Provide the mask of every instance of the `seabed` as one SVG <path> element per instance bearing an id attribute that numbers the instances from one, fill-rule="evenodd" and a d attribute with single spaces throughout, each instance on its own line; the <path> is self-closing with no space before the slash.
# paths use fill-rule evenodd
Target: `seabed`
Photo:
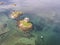
<path id="1" fill-rule="evenodd" d="M 16 21 L 8 18 L 7 16 L 3 15 L 2 16 L 0 15 L 1 20 L 0 18 L 0 24 L 8 24 L 6 25 L 8 26 L 3 29 L 4 31 L 7 30 L 6 32 L 1 31 L 2 30 L 0 25 L 0 32 L 1 32 L 0 37 L 0 45 L 56 45 L 57 43 L 60 44 L 59 42 L 60 42 L 59 38 L 60 36 L 59 35 L 60 33 L 56 34 L 58 33 L 54 32 L 55 23 L 54 25 L 53 22 L 49 22 L 40 17 L 36 16 L 33 18 L 31 17 L 34 15 L 28 16 L 27 14 L 24 16 L 27 16 L 31 18 L 31 22 L 34 24 L 34 28 L 32 29 L 33 30 L 27 33 L 23 33 L 25 32 L 20 31 L 16 25 L 15 21 L 16 23 Z M 3 18 L 4 18 L 4 19 L 3 20 Z M 37 20 L 37 18 L 38 18 L 38 19 Z M 41 37 L 42 36 L 44 37 Z M 58 40 L 59 40 L 59 41 L 58 42 Z"/>

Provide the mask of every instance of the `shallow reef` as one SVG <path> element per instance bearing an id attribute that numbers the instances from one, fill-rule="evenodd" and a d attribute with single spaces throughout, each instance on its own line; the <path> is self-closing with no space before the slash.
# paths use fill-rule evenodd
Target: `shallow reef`
<path id="1" fill-rule="evenodd" d="M 4 26 L 6 28 L 6 30 L 10 30 L 7 33 L 4 33 L 4 34 L 0 35 L 0 45 L 57 45 L 57 44 L 60 45 L 60 43 L 59 43 L 60 42 L 60 36 L 59 35 L 60 35 L 60 33 L 57 33 L 57 32 L 60 32 L 59 30 L 60 28 L 59 27 L 60 25 L 59 24 L 53 24 L 54 23 L 49 20 L 49 21 L 46 21 L 46 18 L 43 18 L 38 16 L 34 16 L 34 17 L 32 17 L 33 15 L 28 15 L 28 14 L 24 15 L 22 17 L 28 16 L 29 18 L 31 18 L 31 21 L 33 23 L 33 29 L 30 31 L 25 33 L 21 31 L 20 29 L 18 29 L 18 27 L 17 27 L 15 22 L 16 22 L 16 20 L 8 19 L 8 17 L 5 18 L 5 15 L 2 16 L 2 17 L 0 15 L 1 19 L 0 19 L 1 20 L 3 17 L 5 20 L 2 21 L 3 23 L 0 22 L 1 24 L 5 24 Z M 55 28 L 57 28 L 56 30 Z M 43 38 L 41 36 L 43 36 Z M 58 26 L 58 27 L 55 26 Z M 2 29 L 5 30 L 5 29 Z M 6 25 L 6 24 L 8 24 Z M 7 19 L 6 19 L 7 18 Z M 8 19 L 8 20 L 7 19 Z M 50 21 L 50 22 L 49 21 Z M 59 26 L 58 25 L 59 25 Z M 58 29 L 58 30 L 57 30 Z M 59 41 L 59 42 L 58 42 Z"/>

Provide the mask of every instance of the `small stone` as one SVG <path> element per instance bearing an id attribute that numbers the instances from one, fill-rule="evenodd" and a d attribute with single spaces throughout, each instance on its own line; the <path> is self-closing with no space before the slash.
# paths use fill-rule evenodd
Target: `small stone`
<path id="1" fill-rule="evenodd" d="M 42 39 L 45 37 L 41 36 L 41 40 Z"/>

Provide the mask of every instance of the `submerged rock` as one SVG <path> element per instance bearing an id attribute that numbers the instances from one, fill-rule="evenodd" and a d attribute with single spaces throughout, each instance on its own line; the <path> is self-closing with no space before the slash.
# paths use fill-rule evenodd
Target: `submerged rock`
<path id="1" fill-rule="evenodd" d="M 45 37 L 41 36 L 41 40 L 42 39 Z"/>
<path id="2" fill-rule="evenodd" d="M 15 19 L 22 15 L 23 13 L 19 11 L 15 11 L 11 13 L 10 17 L 13 19 Z"/>
<path id="3" fill-rule="evenodd" d="M 26 32 L 27 31 L 31 30 L 32 28 L 32 23 L 28 22 L 30 21 L 29 18 L 24 18 L 23 20 L 19 20 L 17 23 L 20 30 L 21 28 L 21 30 Z"/>

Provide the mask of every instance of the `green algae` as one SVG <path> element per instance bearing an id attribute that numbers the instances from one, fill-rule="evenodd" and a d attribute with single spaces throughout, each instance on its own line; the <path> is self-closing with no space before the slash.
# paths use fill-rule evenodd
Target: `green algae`
<path id="1" fill-rule="evenodd" d="M 28 23 L 23 20 L 21 22 L 24 26 L 28 27 L 28 26 L 32 25 L 29 21 Z"/>

